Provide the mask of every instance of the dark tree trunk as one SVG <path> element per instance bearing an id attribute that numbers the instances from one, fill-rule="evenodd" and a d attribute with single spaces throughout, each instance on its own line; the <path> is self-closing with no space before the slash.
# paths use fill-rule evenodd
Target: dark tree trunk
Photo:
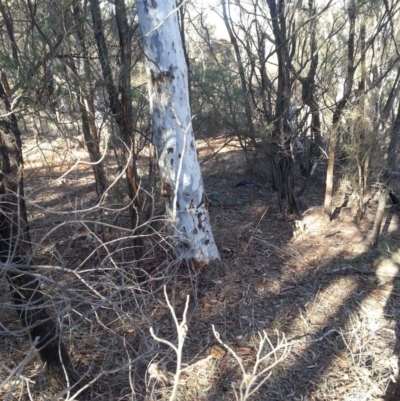
<path id="1" fill-rule="evenodd" d="M 348 55 L 347 60 L 347 73 L 343 95 L 341 99 L 337 104 L 333 114 L 328 153 L 328 161 L 326 179 L 326 186 L 324 204 L 324 220 L 328 222 L 331 218 L 331 213 L 333 193 L 333 185 L 334 169 L 336 148 L 340 119 L 350 97 L 354 80 L 354 75 L 355 33 L 356 11 L 356 7 L 355 0 L 350 0 L 348 4 L 349 32 L 348 46 L 347 51 Z"/>
<path id="2" fill-rule="evenodd" d="M 21 140 L 16 118 L 11 112 L 10 105 L 2 85 L 0 83 L 0 115 L 4 115 L 0 120 L 0 161 L 1 165 L 0 182 L 0 261 L 6 269 L 6 274 L 10 285 L 13 302 L 17 310 L 23 326 L 27 328 L 32 342 L 37 341 L 36 346 L 42 359 L 46 364 L 48 377 L 52 383 L 62 387 L 73 385 L 76 381 L 75 373 L 65 345 L 62 341 L 58 328 L 55 323 L 49 316 L 45 306 L 46 298 L 40 288 L 40 280 L 31 263 L 31 245 L 24 198 L 23 177 L 23 164 Z"/>
<path id="3" fill-rule="evenodd" d="M 316 83 L 315 85 L 316 76 L 319 60 L 316 38 L 316 21 L 317 23 L 315 4 L 314 0 L 309 0 L 310 28 L 310 58 L 311 56 L 310 68 L 306 77 L 305 78 L 299 77 L 299 79 L 302 85 L 302 102 L 310 107 L 311 118 L 310 137 L 311 141 L 308 162 L 308 169 L 307 173 L 310 174 L 311 169 L 321 155 L 322 142 L 320 112 L 318 103 L 315 97 Z"/>
<path id="4" fill-rule="evenodd" d="M 107 179 L 103 164 L 100 160 L 101 156 L 98 132 L 95 122 L 94 109 L 93 91 L 91 83 L 91 74 L 90 69 L 89 56 L 86 45 L 83 19 L 84 17 L 79 2 L 75 0 L 73 4 L 73 10 L 75 18 L 76 30 L 84 65 L 84 82 L 77 82 L 77 96 L 82 118 L 82 129 L 88 153 L 93 164 L 93 169 L 96 185 L 97 195 L 102 196 L 107 188 Z M 75 66 L 74 60 L 71 60 L 69 65 L 78 79 L 79 76 Z"/>
<path id="5" fill-rule="evenodd" d="M 395 161 L 397 152 L 396 150 L 400 135 L 400 103 L 399 101 L 396 117 L 390 133 L 390 142 L 388 147 L 386 163 L 386 167 L 383 175 L 383 179 L 381 185 L 381 192 L 379 200 L 378 208 L 376 214 L 373 228 L 371 236 L 370 247 L 373 248 L 377 246 L 378 242 L 385 210 L 386 202 L 387 197 L 390 190 L 390 183 L 391 173 L 395 166 Z"/>
<path id="6" fill-rule="evenodd" d="M 364 216 L 365 210 L 364 199 L 367 188 L 367 182 L 368 182 L 370 158 L 372 150 L 371 143 L 371 136 L 374 135 L 375 129 L 372 132 L 364 131 L 361 127 L 360 132 L 360 145 L 356 157 L 358 169 L 358 203 L 356 216 L 356 220 L 359 224 Z M 360 124 L 364 118 L 365 112 L 365 95 L 367 74 L 366 57 L 366 21 L 364 13 L 362 14 L 360 25 L 360 51 L 361 55 L 360 59 L 361 73 L 358 91 L 360 94 L 359 108 L 360 112 Z"/>
<path id="7" fill-rule="evenodd" d="M 397 108 L 397 112 L 395 120 L 391 131 L 390 140 L 388 148 L 387 163 L 387 169 L 391 172 L 395 169 L 396 165 L 396 158 L 398 143 L 400 135 L 400 100 Z"/>
<path id="8" fill-rule="evenodd" d="M 73 59 L 69 60 L 65 57 L 64 62 L 70 69 L 73 73 L 76 80 L 76 97 L 81 115 L 82 130 L 86 146 L 91 162 L 94 163 L 92 166 L 95 179 L 96 191 L 99 197 L 102 196 L 107 188 L 107 179 L 103 164 L 100 160 L 101 156 L 97 131 L 94 120 L 94 106 L 89 104 L 94 100 L 81 86 L 86 84 L 79 81 L 79 75 Z"/>
<path id="9" fill-rule="evenodd" d="M 275 46 L 278 62 L 278 86 L 276 102 L 275 118 L 273 134 L 274 144 L 274 158 L 276 166 L 277 181 L 281 186 L 277 188 L 281 211 L 285 214 L 299 213 L 293 189 L 293 157 L 291 149 L 291 144 L 294 139 L 292 130 L 290 126 L 290 117 L 289 113 L 290 107 L 291 85 L 289 71 L 290 63 L 289 48 L 288 50 L 289 43 L 286 38 L 286 20 L 283 0 L 278 0 L 278 4 L 273 0 L 267 0 L 268 5 L 271 15 L 272 24 L 275 41 Z"/>
<path id="10" fill-rule="evenodd" d="M 119 128 L 123 126 L 122 120 L 121 105 L 118 96 L 118 91 L 114 84 L 108 52 L 105 36 L 103 30 L 102 19 L 100 9 L 99 0 L 90 0 L 91 15 L 93 24 L 94 36 L 96 43 L 98 54 L 103 76 L 105 83 L 109 101 L 109 106 L 116 122 Z"/>
<path id="11" fill-rule="evenodd" d="M 281 156 L 278 160 L 274 160 L 272 165 L 273 177 L 273 185 L 278 195 L 278 200 L 280 209 L 285 215 L 288 214 L 299 213 L 297 202 L 293 189 L 293 175 L 292 170 L 294 166 L 294 162 L 292 156 Z"/>
<path id="12" fill-rule="evenodd" d="M 138 189 L 138 183 L 136 167 L 136 157 L 133 138 L 132 115 L 132 100 L 130 83 L 131 63 L 131 35 L 126 16 L 125 4 L 123 0 L 116 0 L 115 5 L 116 17 L 120 42 L 121 60 L 120 85 L 118 91 L 114 84 L 109 59 L 108 50 L 103 30 L 99 0 L 90 0 L 91 6 L 91 12 L 95 38 L 104 80 L 105 80 L 111 110 L 118 126 L 122 139 L 131 153 L 131 157 L 128 165 L 126 171 L 127 184 L 131 203 L 130 211 L 132 228 L 137 229 L 139 222 L 140 203 Z M 139 260 L 142 254 L 142 241 L 138 231 L 136 231 L 134 248 L 136 260 Z M 121 102 L 118 97 L 119 93 L 121 93 Z"/>
<path id="13" fill-rule="evenodd" d="M 115 10 L 119 36 L 121 56 L 120 88 L 121 98 L 122 135 L 128 148 L 131 152 L 130 161 L 126 170 L 126 174 L 128 182 L 129 194 L 131 201 L 131 227 L 138 230 L 139 220 L 139 214 L 141 207 L 138 190 L 138 179 L 136 167 L 136 157 L 132 121 L 132 113 L 131 75 L 131 34 L 127 20 L 124 0 L 115 0 Z M 140 260 L 143 252 L 143 242 L 138 232 L 137 230 L 134 243 L 134 249 L 136 260 Z"/>
<path id="14" fill-rule="evenodd" d="M 383 219 L 385 212 L 386 201 L 388 193 L 389 192 L 387 187 L 383 187 L 380 194 L 378 206 L 375 217 L 374 224 L 371 235 L 370 248 L 374 248 L 377 246 L 381 229 L 381 227 Z"/>

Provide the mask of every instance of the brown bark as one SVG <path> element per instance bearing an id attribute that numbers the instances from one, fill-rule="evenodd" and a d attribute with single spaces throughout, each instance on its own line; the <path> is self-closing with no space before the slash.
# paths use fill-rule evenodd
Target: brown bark
<path id="1" fill-rule="evenodd" d="M 131 36 L 126 16 L 125 4 L 123 0 L 116 0 L 115 5 L 116 17 L 120 42 L 121 60 L 121 67 L 119 91 L 116 88 L 113 81 L 107 46 L 104 34 L 100 10 L 99 0 L 90 0 L 91 6 L 91 12 L 95 38 L 104 80 L 105 80 L 111 110 L 119 129 L 121 136 L 127 147 L 131 152 L 131 157 L 128 165 L 126 171 L 127 184 L 131 203 L 130 211 L 132 228 L 137 229 L 139 222 L 139 212 L 141 207 L 139 198 L 137 173 L 136 168 L 136 157 L 133 138 L 132 115 L 132 104 L 130 75 L 131 71 L 131 49 L 130 42 Z M 139 260 L 142 254 L 142 243 L 138 231 L 136 232 L 134 249 L 137 260 Z M 121 102 L 118 98 L 119 93 L 121 93 Z"/>
<path id="2" fill-rule="evenodd" d="M 129 196 L 132 202 L 131 207 L 131 224 L 132 228 L 137 228 L 139 224 L 139 212 L 141 208 L 138 190 L 136 164 L 136 157 L 132 121 L 132 106 L 131 83 L 131 35 L 126 15 L 125 3 L 124 0 L 116 0 L 115 5 L 116 17 L 120 43 L 121 59 L 120 85 L 121 101 L 122 133 L 127 146 L 131 151 L 130 161 L 127 167 L 126 172 L 129 190 Z M 143 244 L 138 231 L 135 238 L 134 251 L 137 260 L 141 260 Z"/>
<path id="3" fill-rule="evenodd" d="M 91 83 L 91 76 L 89 59 L 89 55 L 86 47 L 84 27 L 82 23 L 83 19 L 83 14 L 79 2 L 75 0 L 73 4 L 73 12 L 75 17 L 76 29 L 84 65 L 84 82 L 78 82 L 77 96 L 82 118 L 82 129 L 87 149 L 92 163 L 97 163 L 92 166 L 95 178 L 96 185 L 96 189 L 98 196 L 102 196 L 107 188 L 107 180 L 103 164 L 100 160 L 101 156 L 99 140 L 97 129 L 95 122 L 95 116 L 93 90 Z M 72 59 L 70 63 L 72 65 L 75 75 L 79 76 Z"/>
<path id="4" fill-rule="evenodd" d="M 357 223 L 362 220 L 364 213 L 364 200 L 369 170 L 369 162 L 372 149 L 370 143 L 372 138 L 365 138 L 365 134 L 361 126 L 360 135 L 360 152 L 357 156 L 358 174 L 359 183 L 358 184 L 358 204 L 356 217 Z M 363 14 L 360 25 L 360 47 L 361 57 L 360 61 L 361 73 L 360 81 L 358 90 L 361 96 L 359 106 L 361 118 L 363 121 L 365 110 L 365 96 L 367 71 L 366 66 L 366 26 L 365 15 Z"/>
<path id="5" fill-rule="evenodd" d="M 116 122 L 119 128 L 123 126 L 122 122 L 121 105 L 118 96 L 118 91 L 114 84 L 108 52 L 108 49 L 104 33 L 100 9 L 99 0 L 90 0 L 90 5 L 94 34 L 100 63 L 109 101 L 109 106 Z"/>
<path id="6" fill-rule="evenodd" d="M 275 0 L 266 0 L 270 11 L 275 42 L 275 48 L 278 60 L 278 82 L 273 138 L 275 171 L 277 175 L 277 189 L 281 210 L 285 214 L 298 213 L 298 208 L 293 189 L 293 169 L 294 163 L 291 152 L 291 143 L 293 139 L 293 134 L 289 123 L 290 117 L 289 112 L 290 108 L 291 82 L 289 72 L 289 43 L 286 37 L 286 20 L 283 0 L 278 0 L 277 4 Z"/>
<path id="7" fill-rule="evenodd" d="M 322 142 L 321 129 L 320 112 L 318 103 L 315 97 L 316 86 L 315 82 L 319 59 L 316 40 L 316 17 L 315 0 L 309 0 L 309 11 L 311 20 L 310 23 L 310 58 L 311 56 L 310 68 L 306 77 L 305 78 L 299 77 L 299 79 L 302 85 L 302 101 L 310 108 L 311 118 L 310 137 L 311 141 L 309 159 L 310 165 L 314 164 L 316 159 L 321 155 Z"/>
<path id="8" fill-rule="evenodd" d="M 349 35 L 347 51 L 348 55 L 347 60 L 347 74 L 345 82 L 345 86 L 343 95 L 341 99 L 336 105 L 333 115 L 330 136 L 330 141 L 328 151 L 328 162 L 326 180 L 326 187 L 324 203 L 324 221 L 330 221 L 331 217 L 331 213 L 333 190 L 333 182 L 334 172 L 335 156 L 337 141 L 337 135 L 341 116 L 346 106 L 351 94 L 354 80 L 354 53 L 355 31 L 356 9 L 355 2 L 354 0 L 350 0 L 348 5 L 349 29 Z"/>
<path id="9" fill-rule="evenodd" d="M 375 217 L 374 224 L 371 235 L 370 246 L 370 248 L 374 248 L 377 246 L 379 238 L 382 223 L 385 211 L 386 201 L 389 192 L 387 187 L 383 187 L 380 194 L 378 206 Z"/>

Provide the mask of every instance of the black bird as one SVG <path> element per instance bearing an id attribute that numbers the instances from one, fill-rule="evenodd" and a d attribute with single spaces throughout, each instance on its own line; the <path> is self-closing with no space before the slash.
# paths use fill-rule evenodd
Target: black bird
<path id="1" fill-rule="evenodd" d="M 245 178 L 241 180 L 236 184 L 236 187 L 244 186 L 247 187 L 255 187 L 261 189 L 262 187 L 261 185 L 254 180 L 247 178 Z"/>

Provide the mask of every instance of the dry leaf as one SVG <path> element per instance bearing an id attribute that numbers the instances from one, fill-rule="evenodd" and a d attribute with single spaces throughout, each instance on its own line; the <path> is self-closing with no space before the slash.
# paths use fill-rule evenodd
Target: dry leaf
<path id="1" fill-rule="evenodd" d="M 242 355 L 249 355 L 253 353 L 253 350 L 251 348 L 247 347 L 242 347 L 235 349 L 235 350 L 237 354 L 237 355 L 241 356 Z"/>
<path id="2" fill-rule="evenodd" d="M 225 356 L 227 351 L 223 348 L 217 345 L 214 345 L 210 350 L 210 355 L 215 359 L 220 360 Z"/>

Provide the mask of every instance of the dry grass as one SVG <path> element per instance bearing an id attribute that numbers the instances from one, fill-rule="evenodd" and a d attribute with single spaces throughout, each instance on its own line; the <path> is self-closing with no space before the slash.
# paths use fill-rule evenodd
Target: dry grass
<path id="1" fill-rule="evenodd" d="M 236 182 L 247 173 L 239 168 L 245 164 L 239 151 L 232 147 L 218 153 L 219 158 L 210 158 L 205 143 L 201 147 L 207 190 L 244 201 L 240 207 L 212 207 L 211 219 L 222 260 L 201 273 L 188 266 L 179 266 L 168 259 L 165 238 L 146 225 L 144 231 L 147 252 L 142 264 L 135 263 L 131 246 L 132 240 L 123 181 L 118 182 L 103 205 L 97 205 L 91 173 L 86 166 L 75 170 L 62 181 L 56 179 L 84 154 L 73 154 L 61 158 L 63 144 L 57 144 L 57 158 L 50 150 L 45 155 L 50 168 L 46 167 L 43 153 L 28 142 L 26 154 L 28 172 L 26 181 L 32 236 L 37 247 L 35 261 L 43 278 L 43 290 L 49 295 L 48 308 L 57 317 L 76 367 L 89 389 L 86 398 L 97 400 L 169 400 L 176 385 L 176 400 L 234 400 L 253 376 L 246 376 L 256 366 L 261 336 L 270 351 L 285 333 L 288 350 L 284 360 L 255 381 L 256 386 L 270 372 L 268 379 L 250 399 L 255 400 L 348 400 L 389 400 L 390 384 L 397 379 L 400 317 L 399 242 L 398 215 L 388 213 L 378 253 L 368 251 L 368 238 L 374 215 L 375 205 L 371 206 L 363 222 L 357 226 L 349 213 L 341 215 L 329 225 L 322 225 L 318 209 L 322 202 L 321 183 L 312 183 L 305 198 L 308 208 L 301 223 L 282 219 L 268 183 L 264 180 L 262 189 L 235 187 Z M 0 399 L 50 399 L 49 392 L 43 392 L 38 377 L 40 362 L 17 318 L 9 300 L 8 287 L 3 274 L 1 284 L 0 321 Z M 168 344 L 155 340 L 149 329 L 153 326 L 155 336 L 177 346 L 178 342 L 177 328 L 163 294 L 164 284 L 173 310 L 180 323 L 189 294 L 185 339 L 179 377 L 175 374 L 178 367 L 176 353 Z M 143 283 L 138 283 L 134 269 L 143 269 L 151 276 Z M 259 364 L 260 372 L 274 362 L 269 359 Z M 217 332 L 228 349 L 213 335 L 212 325 Z M 214 151 L 218 151 L 223 143 L 215 143 Z M 115 167 L 109 159 L 109 172 Z"/>

